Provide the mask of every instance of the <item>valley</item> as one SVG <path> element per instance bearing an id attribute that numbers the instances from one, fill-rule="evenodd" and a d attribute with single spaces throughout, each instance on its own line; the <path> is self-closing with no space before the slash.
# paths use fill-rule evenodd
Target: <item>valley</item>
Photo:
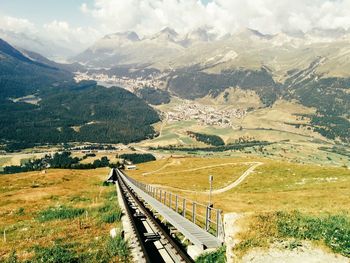
<path id="1" fill-rule="evenodd" d="M 127 174 L 136 180 L 180 195 L 199 203 L 208 203 L 209 175 L 214 176 L 212 198 L 214 207 L 222 210 L 227 219 L 228 237 L 226 244 L 227 255 L 233 254 L 243 262 L 253 262 L 269 249 L 279 248 L 280 258 L 287 253 L 319 253 L 324 261 L 329 258 L 345 262 L 349 259 L 350 119 L 349 31 L 331 41 L 314 30 L 303 34 L 282 33 L 270 35 L 246 28 L 224 36 L 214 34 L 203 28 L 182 35 L 167 26 L 158 33 L 140 36 L 132 31 L 107 34 L 84 51 L 70 58 L 67 64 L 54 62 L 36 53 L 15 47 L 0 38 L 0 230 L 3 234 L 0 244 L 0 260 L 17 258 L 21 261 L 45 262 L 62 253 L 67 262 L 93 262 L 130 261 L 130 241 L 122 237 L 121 211 L 116 199 L 115 188 L 103 182 L 112 167 L 124 168 Z M 119 231 L 116 239 L 107 237 L 112 227 Z M 224 257 L 223 247 L 215 252 Z"/>

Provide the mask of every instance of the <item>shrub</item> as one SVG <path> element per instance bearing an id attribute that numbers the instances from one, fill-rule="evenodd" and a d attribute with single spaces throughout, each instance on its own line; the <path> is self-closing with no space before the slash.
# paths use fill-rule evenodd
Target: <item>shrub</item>
<path id="1" fill-rule="evenodd" d="M 25 215 L 25 209 L 22 207 L 21 207 L 17 210 L 16 214 L 19 216 L 21 216 Z"/>
<path id="2" fill-rule="evenodd" d="M 226 262 L 226 257 L 225 255 L 226 249 L 224 246 L 213 252 L 206 253 L 200 256 L 196 259 L 196 263 L 222 263 Z"/>

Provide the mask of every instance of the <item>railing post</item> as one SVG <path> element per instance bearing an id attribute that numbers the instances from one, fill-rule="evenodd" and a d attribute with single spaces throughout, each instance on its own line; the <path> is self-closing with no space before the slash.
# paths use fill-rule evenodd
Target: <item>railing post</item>
<path id="1" fill-rule="evenodd" d="M 162 190 L 160 190 L 160 198 L 159 200 L 161 203 L 162 199 Z"/>
<path id="2" fill-rule="evenodd" d="M 219 237 L 219 230 L 220 220 L 220 216 L 221 210 L 217 209 L 216 212 L 216 236 Z"/>
<path id="3" fill-rule="evenodd" d="M 209 206 L 206 206 L 206 213 L 205 228 L 207 232 L 210 228 L 210 210 Z"/>
<path id="4" fill-rule="evenodd" d="M 183 199 L 183 217 L 186 217 L 186 199 Z"/>
<path id="5" fill-rule="evenodd" d="M 192 220 L 195 224 L 196 220 L 196 214 L 195 216 L 196 210 L 196 204 L 194 201 L 192 204 Z"/>
<path id="6" fill-rule="evenodd" d="M 167 192 L 165 190 L 164 194 L 164 198 L 163 203 L 166 204 L 166 202 Z"/>
<path id="7" fill-rule="evenodd" d="M 175 210 L 177 214 L 178 212 L 178 195 L 175 195 Z"/>
<path id="8" fill-rule="evenodd" d="M 172 195 L 170 191 L 169 196 L 169 208 L 171 208 L 172 204 Z"/>

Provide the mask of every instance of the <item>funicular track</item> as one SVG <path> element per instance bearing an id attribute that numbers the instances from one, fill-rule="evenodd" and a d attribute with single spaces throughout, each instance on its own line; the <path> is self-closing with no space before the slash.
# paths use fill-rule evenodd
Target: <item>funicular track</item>
<path id="1" fill-rule="evenodd" d="M 140 200 L 136 193 L 131 189 L 127 185 L 122 178 L 118 176 L 118 182 L 121 192 L 127 215 L 131 223 L 135 235 L 141 249 L 140 253 L 143 254 L 138 256 L 139 260 L 143 260 L 146 262 L 195 262 L 186 252 L 182 244 L 172 236 L 171 230 L 162 223 L 153 213 L 142 200 Z"/>

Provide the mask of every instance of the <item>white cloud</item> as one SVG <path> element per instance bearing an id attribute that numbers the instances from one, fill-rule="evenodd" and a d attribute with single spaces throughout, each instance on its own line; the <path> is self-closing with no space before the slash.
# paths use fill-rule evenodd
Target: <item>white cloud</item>
<path id="1" fill-rule="evenodd" d="M 41 53 L 46 56 L 53 58 L 62 58 L 71 56 L 80 52 L 94 43 L 99 38 L 104 34 L 91 27 L 73 27 L 65 21 L 59 21 L 55 20 L 51 22 L 41 25 L 34 24 L 26 19 L 7 16 L 0 16 L 0 37 L 1 37 L 8 41 L 13 45 Z"/>
<path id="2" fill-rule="evenodd" d="M 86 3 L 81 6 L 81 11 L 97 20 L 103 32 L 113 32 L 131 30 L 137 31 L 138 33 L 145 34 L 153 33 L 166 26 L 170 26 L 180 32 L 184 32 L 205 25 L 210 26 L 222 33 L 233 32 L 242 27 L 248 27 L 259 30 L 264 33 L 276 33 L 281 31 L 300 30 L 305 32 L 313 28 L 319 28 L 328 29 L 341 28 L 348 29 L 350 26 L 350 0 L 296 0 L 292 1 L 288 0 L 214 0 L 205 5 L 199 0 L 95 0 L 94 4 L 90 6 Z"/>
<path id="3" fill-rule="evenodd" d="M 277 33 L 281 31 L 301 31 L 305 32 L 313 28 L 332 29 L 343 28 L 350 29 L 350 0 L 266 0 L 212 0 L 205 4 L 200 0 L 94 0 L 92 6 L 86 3 L 82 4 L 80 10 L 90 21 L 93 26 L 74 27 L 65 21 L 53 20 L 41 25 L 33 23 L 26 19 L 0 15 L 0 30 L 18 33 L 23 33 L 35 39 L 44 40 L 44 43 L 52 43 L 75 52 L 80 52 L 102 36 L 109 33 L 132 30 L 141 35 L 146 35 L 154 33 L 167 26 L 173 28 L 180 33 L 184 33 L 202 26 L 207 26 L 222 34 L 235 32 L 241 28 L 247 27 L 258 30 L 263 33 Z"/>
<path id="4" fill-rule="evenodd" d="M 37 32 L 36 31 L 35 25 L 28 20 L 26 19 L 18 18 L 10 16 L 0 16 L 0 29 L 7 30 L 17 33 L 19 33 L 25 31 L 33 33 Z"/>
<path id="5" fill-rule="evenodd" d="M 69 45 L 70 44 L 79 44 L 85 46 L 90 44 L 96 40 L 96 38 L 100 37 L 101 35 L 96 29 L 89 27 L 84 28 L 80 27 L 71 27 L 68 22 L 55 20 L 50 23 L 43 25 L 43 32 L 46 36 L 50 36 L 50 39 L 60 43 Z"/>

